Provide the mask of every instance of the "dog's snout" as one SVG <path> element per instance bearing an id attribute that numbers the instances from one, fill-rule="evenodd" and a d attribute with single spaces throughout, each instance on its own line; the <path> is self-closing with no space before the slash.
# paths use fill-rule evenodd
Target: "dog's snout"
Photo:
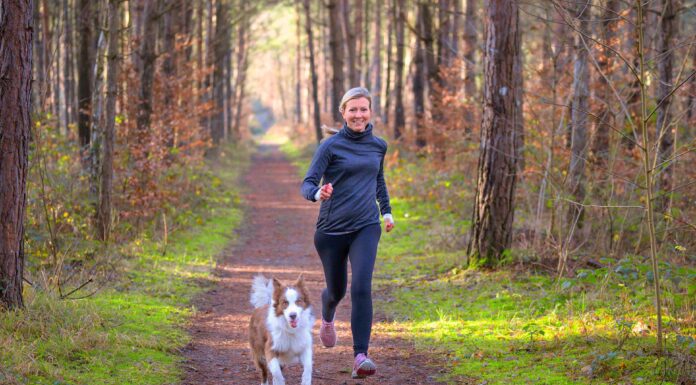
<path id="1" fill-rule="evenodd" d="M 295 320 L 297 318 L 297 314 L 298 313 L 294 312 L 289 314 L 289 318 L 292 320 Z"/>

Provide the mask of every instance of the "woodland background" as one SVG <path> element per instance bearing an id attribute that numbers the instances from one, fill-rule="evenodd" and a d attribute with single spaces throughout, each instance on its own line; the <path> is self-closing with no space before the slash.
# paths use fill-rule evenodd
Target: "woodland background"
<path id="1" fill-rule="evenodd" d="M 338 101 L 347 89 L 360 85 L 372 91 L 375 131 L 390 142 L 386 166 L 397 222 L 403 223 L 404 239 L 384 251 L 387 276 L 380 285 L 398 299 L 384 305 L 398 320 L 410 298 L 403 290 L 426 292 L 418 283 L 446 282 L 441 289 L 466 301 L 466 295 L 446 285 L 482 279 L 477 271 L 513 286 L 530 277 L 544 277 L 540 286 L 567 301 L 571 318 L 588 313 L 586 301 L 608 311 L 606 317 L 581 322 L 608 329 L 604 347 L 583 349 L 573 379 L 636 383 L 635 368 L 649 361 L 653 371 L 640 377 L 651 383 L 694 384 L 695 247 L 696 3 L 692 0 L 357 0 L 247 1 L 225 0 L 7 0 L 0 8 L 1 61 L 31 74 L 30 96 L 19 103 L 2 98 L 2 186 L 25 184 L 26 201 L 0 187 L 3 217 L 3 338 L 15 351 L 2 354 L 1 379 L 62 376 L 60 354 L 43 354 L 62 345 L 36 347 L 35 340 L 50 340 L 63 329 L 47 326 L 79 319 L 95 326 L 120 298 L 115 293 L 131 291 L 186 298 L 186 282 L 212 260 L 209 252 L 226 240 L 200 241 L 202 252 L 176 261 L 176 241 L 190 230 L 207 226 L 236 226 L 243 206 L 234 177 L 243 171 L 254 139 L 279 126 L 290 140 L 284 150 L 303 168 L 322 134 L 321 125 L 339 126 Z M 544 354 L 548 346 L 534 342 L 554 337 L 535 316 L 559 309 L 542 308 L 519 326 L 530 354 Z M 196 266 L 188 277 L 162 285 L 163 273 L 136 272 L 147 265 Z M 34 32 L 28 41 L 9 29 L 19 8 Z M 481 360 L 486 350 L 476 347 L 453 355 Z M 426 265 L 413 271 L 398 267 L 412 257 Z M 32 53 L 20 62 L 10 62 L 13 47 Z M 436 337 L 450 353 L 459 351 L 446 343 L 461 338 L 456 335 Z M 172 346 L 182 343 L 175 325 L 187 316 L 183 311 L 172 327 Z M 4 150 L 14 143 L 27 150 L 23 159 Z M 14 124 L 6 118 L 30 113 L 30 122 Z M 626 341 L 634 339 L 639 347 L 627 354 Z M 15 85 L 7 81 L 1 90 L 8 96 Z M 95 300 L 80 310 L 75 299 Z M 438 322 L 451 320 L 442 312 Z M 177 298 L 166 306 L 181 306 Z"/>

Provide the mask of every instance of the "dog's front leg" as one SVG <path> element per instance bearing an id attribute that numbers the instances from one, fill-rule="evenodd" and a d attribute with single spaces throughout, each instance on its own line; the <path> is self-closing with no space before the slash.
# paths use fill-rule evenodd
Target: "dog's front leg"
<path id="1" fill-rule="evenodd" d="M 271 373 L 272 377 L 273 385 L 285 385 L 285 381 L 282 372 L 280 363 L 279 359 L 274 357 L 270 360 L 269 365 L 269 369 Z"/>
<path id="2" fill-rule="evenodd" d="M 303 351 L 301 358 L 301 362 L 303 366 L 302 385 L 311 385 L 312 379 L 312 368 L 313 364 L 312 359 L 312 351 L 311 347 Z"/>

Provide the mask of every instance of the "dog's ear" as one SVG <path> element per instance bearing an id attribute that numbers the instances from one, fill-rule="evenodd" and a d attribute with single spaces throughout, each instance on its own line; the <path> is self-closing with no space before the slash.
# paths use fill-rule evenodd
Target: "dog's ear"
<path id="1" fill-rule="evenodd" d="M 274 290 L 276 291 L 280 291 L 281 290 L 283 285 L 282 284 L 277 278 L 273 277 L 272 281 L 273 281 Z"/>
<path id="2" fill-rule="evenodd" d="M 298 278 L 295 284 L 295 286 L 300 287 L 304 286 L 304 277 L 302 273 L 301 273 Z"/>
<path id="3" fill-rule="evenodd" d="M 300 292 L 301 295 L 306 302 L 308 307 L 311 306 L 311 300 L 310 302 L 309 292 L 306 287 L 303 274 L 300 274 L 300 275 L 297 280 L 295 285 Z"/>

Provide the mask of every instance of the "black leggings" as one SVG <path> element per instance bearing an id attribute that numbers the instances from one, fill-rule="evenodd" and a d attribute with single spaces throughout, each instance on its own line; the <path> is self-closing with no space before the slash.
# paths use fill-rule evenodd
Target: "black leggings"
<path id="1" fill-rule="evenodd" d="M 347 263 L 350 258 L 352 272 L 351 291 L 351 330 L 352 328 L 354 354 L 367 353 L 371 331 L 373 314 L 371 292 L 372 275 L 376 257 L 377 247 L 381 234 L 380 224 L 372 224 L 352 233 L 337 235 L 328 235 L 317 230 L 314 238 L 315 246 L 323 265 L 326 283 L 326 288 L 322 293 L 322 315 L 324 320 L 332 321 L 338 304 L 345 295 L 347 287 L 348 274 Z"/>

